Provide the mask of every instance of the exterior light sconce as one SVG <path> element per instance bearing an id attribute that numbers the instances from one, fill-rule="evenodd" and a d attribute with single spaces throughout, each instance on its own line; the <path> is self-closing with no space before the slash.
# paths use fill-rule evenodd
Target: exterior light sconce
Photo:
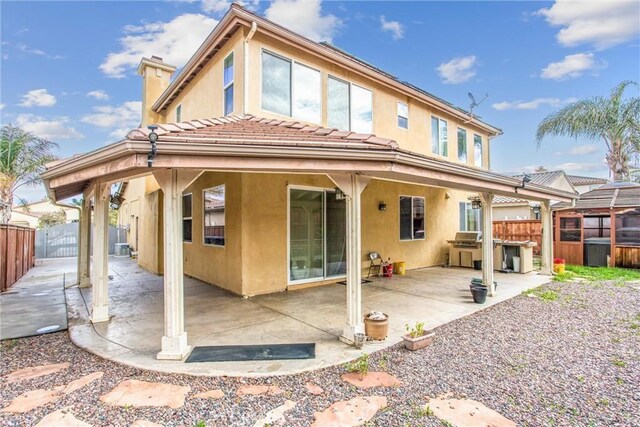
<path id="1" fill-rule="evenodd" d="M 340 188 L 336 187 L 335 190 L 335 194 L 336 200 L 344 200 L 346 197 L 344 193 Z"/>
<path id="2" fill-rule="evenodd" d="M 479 199 L 475 199 L 473 200 L 472 201 L 472 208 L 475 209 L 480 209 L 482 206 L 482 204 L 480 200 Z"/>
<path id="3" fill-rule="evenodd" d="M 153 164 L 154 159 L 157 153 L 157 147 L 156 143 L 158 139 L 158 135 L 155 131 L 158 127 L 155 125 L 151 125 L 147 127 L 151 132 L 149 133 L 148 138 L 151 144 L 151 150 L 148 154 L 147 161 L 148 167 L 151 168 Z"/>
<path id="4" fill-rule="evenodd" d="M 379 211 L 383 211 L 382 212 L 386 211 L 387 206 L 385 202 L 384 201 L 380 201 L 378 207 Z"/>

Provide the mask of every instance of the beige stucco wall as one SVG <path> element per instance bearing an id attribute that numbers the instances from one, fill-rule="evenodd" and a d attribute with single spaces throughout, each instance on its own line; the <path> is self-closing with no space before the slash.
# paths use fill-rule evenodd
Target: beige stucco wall
<path id="1" fill-rule="evenodd" d="M 498 221 L 506 219 L 512 220 L 515 219 L 535 219 L 533 212 L 530 206 L 504 206 L 494 205 L 493 210 L 493 217 L 494 221 Z"/>

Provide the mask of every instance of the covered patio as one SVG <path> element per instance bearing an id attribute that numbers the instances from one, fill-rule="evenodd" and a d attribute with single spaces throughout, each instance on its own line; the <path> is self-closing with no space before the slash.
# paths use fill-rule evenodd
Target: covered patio
<path id="1" fill-rule="evenodd" d="M 216 287 L 188 277 L 184 277 L 185 329 L 189 331 L 189 341 L 191 346 L 254 344 L 278 344 L 302 342 L 316 343 L 315 359 L 250 362 L 184 363 L 180 361 L 160 361 L 156 359 L 163 333 L 163 278 L 144 271 L 129 259 L 111 258 L 109 263 L 110 283 L 109 301 L 113 318 L 108 322 L 91 324 L 88 307 L 92 299 L 92 288 L 67 288 L 70 336 L 75 344 L 102 357 L 141 368 L 167 372 L 201 375 L 259 376 L 289 374 L 344 363 L 366 353 L 384 348 L 400 342 L 407 323 L 424 321 L 427 328 L 433 328 L 499 303 L 549 281 L 549 277 L 534 272 L 526 275 L 496 273 L 495 278 L 499 285 L 499 292 L 484 304 L 474 304 L 469 291 L 469 280 L 480 272 L 468 269 L 435 267 L 409 271 L 407 275 L 373 280 L 362 286 L 362 311 L 381 310 L 389 315 L 390 327 L 389 337 L 384 341 L 368 341 L 360 351 L 337 340 L 342 333 L 346 308 L 346 286 L 338 284 L 259 296 L 244 299 Z M 436 339 L 451 339 L 455 337 L 439 337 Z"/>

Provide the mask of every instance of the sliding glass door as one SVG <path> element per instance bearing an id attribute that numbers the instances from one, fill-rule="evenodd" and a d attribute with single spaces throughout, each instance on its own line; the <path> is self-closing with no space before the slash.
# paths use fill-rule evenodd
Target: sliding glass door
<path id="1" fill-rule="evenodd" d="M 346 216 L 344 200 L 337 200 L 334 191 L 307 189 L 301 189 L 291 188 L 289 194 L 289 281 L 293 283 L 301 283 L 320 280 L 331 277 L 340 276 L 346 274 Z"/>

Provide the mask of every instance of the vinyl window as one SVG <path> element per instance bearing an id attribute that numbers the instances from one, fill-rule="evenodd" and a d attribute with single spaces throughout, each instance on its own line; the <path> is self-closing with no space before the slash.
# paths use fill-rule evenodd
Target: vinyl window
<path id="1" fill-rule="evenodd" d="M 400 240 L 419 240 L 425 238 L 425 201 L 424 197 L 402 196 L 400 198 Z"/>
<path id="2" fill-rule="evenodd" d="M 327 88 L 327 119 L 329 127 L 363 133 L 372 133 L 373 129 L 372 119 L 373 113 L 372 98 L 372 91 L 357 85 L 329 76 Z"/>
<path id="3" fill-rule="evenodd" d="M 474 134 L 474 165 L 477 167 L 482 167 L 483 159 L 482 161 L 483 155 L 483 147 L 482 138 L 480 135 Z"/>
<path id="4" fill-rule="evenodd" d="M 467 163 L 467 134 L 465 129 L 458 128 L 457 134 L 458 144 L 458 159 L 460 162 Z"/>
<path id="5" fill-rule="evenodd" d="M 182 197 L 182 211 L 183 233 L 183 242 L 192 242 L 192 194 L 184 194 Z"/>
<path id="6" fill-rule="evenodd" d="M 176 122 L 178 123 L 182 122 L 182 106 L 181 104 L 176 107 L 176 113 L 175 111 L 176 117 Z"/>
<path id="7" fill-rule="evenodd" d="M 398 102 L 397 107 L 397 113 L 398 127 L 405 129 L 408 129 L 408 110 L 409 108 L 407 104 L 400 102 Z"/>
<path id="8" fill-rule="evenodd" d="M 460 202 L 459 207 L 459 227 L 460 231 L 481 231 L 482 223 L 482 209 L 473 209 L 471 202 Z"/>
<path id="9" fill-rule="evenodd" d="M 448 153 L 447 140 L 447 122 L 432 115 L 431 125 L 432 129 L 432 152 L 437 155 L 447 157 Z"/>
<path id="10" fill-rule="evenodd" d="M 234 109 L 234 54 L 232 51 L 224 60 L 223 80 L 224 96 L 224 116 L 228 115 L 232 113 Z"/>
<path id="11" fill-rule="evenodd" d="M 293 65 L 293 117 L 306 122 L 315 123 L 319 123 L 322 121 L 321 98 L 321 73 L 317 70 L 311 68 L 300 63 L 294 62 Z"/>
<path id="12" fill-rule="evenodd" d="M 203 211 L 204 245 L 225 246 L 225 208 L 226 202 L 225 185 L 220 185 L 215 187 L 203 190 Z"/>

